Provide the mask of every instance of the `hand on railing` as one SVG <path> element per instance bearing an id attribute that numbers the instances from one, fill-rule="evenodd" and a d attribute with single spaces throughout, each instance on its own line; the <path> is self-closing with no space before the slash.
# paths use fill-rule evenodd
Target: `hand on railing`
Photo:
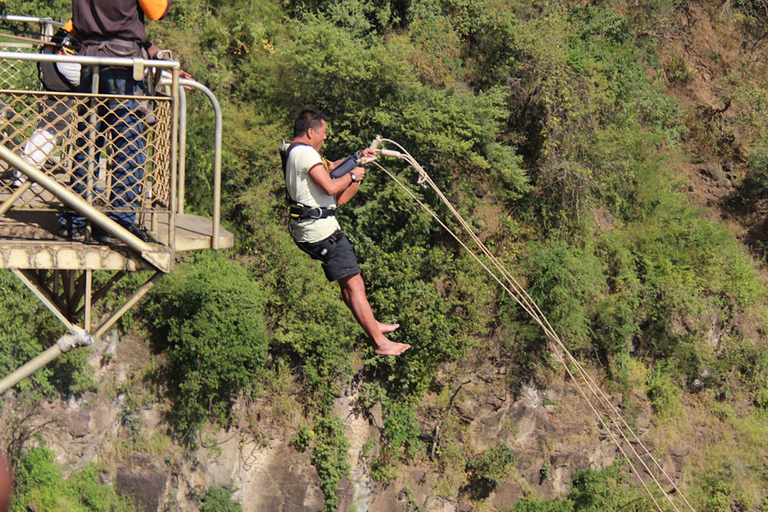
<path id="1" fill-rule="evenodd" d="M 163 60 L 172 60 L 172 55 L 170 50 L 166 49 L 160 49 L 153 42 L 147 50 L 150 59 Z M 179 73 L 179 77 L 183 79 L 194 80 L 191 74 L 180 68 Z M 187 87 L 187 91 L 192 89 Z"/>

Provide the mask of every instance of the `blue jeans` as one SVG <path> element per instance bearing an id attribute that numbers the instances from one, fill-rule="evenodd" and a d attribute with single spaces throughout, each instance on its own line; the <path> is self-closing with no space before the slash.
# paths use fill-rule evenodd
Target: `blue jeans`
<path id="1" fill-rule="evenodd" d="M 95 161 L 92 165 L 93 169 L 98 169 L 99 156 L 108 139 L 110 139 L 113 167 L 111 171 L 112 182 L 109 200 L 110 208 L 117 209 L 134 208 L 141 193 L 141 181 L 146 161 L 142 119 L 138 115 L 139 102 L 135 100 L 113 100 L 98 108 L 98 120 L 96 128 L 82 122 L 78 124 L 79 137 L 76 142 L 75 166 L 72 179 L 72 190 L 85 197 L 88 169 L 87 158 L 92 143 Z M 100 70 L 99 79 L 99 94 L 141 95 L 143 90 L 143 82 L 133 80 L 131 68 L 105 67 Z M 69 213 L 59 216 L 59 223 L 68 230 L 81 229 L 86 225 L 86 219 L 78 213 Z M 136 212 L 112 212 L 107 215 L 127 229 L 135 222 Z M 90 92 L 90 80 L 84 80 L 80 87 L 83 92 Z M 91 142 L 88 138 L 92 128 L 95 128 L 96 140 Z"/>

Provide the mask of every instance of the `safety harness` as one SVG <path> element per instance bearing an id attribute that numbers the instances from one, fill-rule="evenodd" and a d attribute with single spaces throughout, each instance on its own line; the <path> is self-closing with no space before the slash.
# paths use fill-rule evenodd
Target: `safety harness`
<path id="1" fill-rule="evenodd" d="M 336 208 L 316 207 L 311 207 L 298 202 L 292 199 L 289 194 L 286 185 L 286 200 L 289 205 L 289 214 L 290 220 L 295 221 L 314 220 L 328 218 L 336 215 Z M 287 161 L 291 150 L 300 145 L 308 145 L 303 143 L 293 143 L 288 145 L 284 140 L 280 152 L 284 175 L 287 183 Z M 328 170 L 328 164 L 323 157 L 323 164 Z"/>
<path id="2" fill-rule="evenodd" d="M 71 82 L 59 69 L 56 62 L 46 61 L 42 61 L 38 63 L 38 69 L 41 80 L 48 91 L 63 92 L 78 91 L 78 85 Z M 52 44 L 43 46 L 41 53 L 45 54 L 76 55 L 83 44 L 74 34 L 64 29 L 60 29 L 52 38 Z"/>

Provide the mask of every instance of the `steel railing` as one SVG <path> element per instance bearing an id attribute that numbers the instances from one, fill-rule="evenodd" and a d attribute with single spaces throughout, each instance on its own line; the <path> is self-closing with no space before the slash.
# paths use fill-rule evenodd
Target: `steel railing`
<path id="1" fill-rule="evenodd" d="M 168 242 L 172 247 L 176 213 L 184 213 L 185 152 L 179 141 L 185 142 L 186 116 L 186 101 L 179 83 L 180 64 L 173 60 L 91 57 L 39 53 L 34 43 L 12 42 L 14 51 L 0 51 L 0 142 L 11 151 L 83 199 L 93 209 L 110 217 L 135 213 L 140 224 L 155 225 L 152 221 L 159 213 L 168 215 L 169 235 Z M 0 158 L 0 215 L 16 210 L 72 212 L 71 204 L 50 188 L 41 186 L 19 170 Z M 41 90 L 39 68 L 42 63 L 93 68 L 92 92 L 57 92 Z M 183 80 L 184 86 L 202 91 L 212 103 L 216 117 L 213 205 L 213 248 L 218 248 L 221 170 L 221 112 L 214 93 L 195 81 Z M 98 70 L 105 67 L 122 67 L 149 86 L 141 95 L 106 95 L 98 93 Z M 40 24 L 40 40 L 45 41 L 59 24 L 50 20 L 4 16 L 0 20 Z M 0 32 L 0 49 L 7 45 Z"/>

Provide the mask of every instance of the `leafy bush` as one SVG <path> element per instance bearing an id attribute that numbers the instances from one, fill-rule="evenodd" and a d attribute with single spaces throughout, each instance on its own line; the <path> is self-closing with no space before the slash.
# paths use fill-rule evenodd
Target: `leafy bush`
<path id="1" fill-rule="evenodd" d="M 293 446 L 298 450 L 304 452 L 314 437 L 314 434 L 309 427 L 305 426 L 301 426 L 295 436 L 291 440 L 289 444 Z"/>
<path id="2" fill-rule="evenodd" d="M 545 314 L 554 328 L 571 350 L 585 350 L 591 346 L 592 328 L 591 316 L 598 296 L 606 291 L 606 285 L 602 271 L 602 263 L 589 251 L 574 247 L 563 241 L 553 241 L 546 244 L 533 243 L 529 245 L 523 264 L 529 277 L 527 291 Z"/>
<path id="3" fill-rule="evenodd" d="M 337 491 L 341 476 L 349 476 L 349 464 L 347 459 L 349 443 L 344 434 L 344 424 L 337 418 L 331 414 L 321 417 L 318 421 L 315 429 L 317 442 L 311 457 L 312 461 L 318 472 L 324 497 L 324 512 L 331 512 L 337 510 L 339 502 Z"/>
<path id="4" fill-rule="evenodd" d="M 649 505 L 645 499 L 639 499 L 643 495 L 630 483 L 620 461 L 600 471 L 589 470 L 585 471 L 576 471 L 572 480 L 572 486 L 569 498 L 574 504 L 574 510 L 578 511 L 599 510 L 620 510 L 638 511 L 648 510 Z"/>
<path id="5" fill-rule="evenodd" d="M 220 252 L 199 253 L 163 279 L 153 290 L 144 306 L 144 314 L 160 338 L 160 346 L 165 348 L 168 356 L 165 367 L 173 392 L 176 404 L 171 412 L 174 425 L 181 431 L 196 430 L 204 420 L 211 419 L 226 422 L 233 401 L 239 393 L 247 389 L 265 363 L 268 343 L 263 316 L 263 307 L 266 299 L 260 287 L 243 267 L 229 261 Z"/>
<path id="6" fill-rule="evenodd" d="M 235 490 L 232 486 L 217 486 L 209 489 L 199 498 L 200 504 L 200 512 L 242 512 L 243 508 L 242 504 L 232 499 L 232 495 Z"/>
<path id="7" fill-rule="evenodd" d="M 408 406 L 391 401 L 388 402 L 385 410 L 386 414 L 384 421 L 384 433 L 388 442 L 387 447 L 388 452 L 397 452 L 402 446 L 406 456 L 411 457 L 415 455 L 420 444 L 419 439 L 420 433 L 418 421 L 413 411 Z"/>
<path id="8" fill-rule="evenodd" d="M 768 411 L 768 387 L 764 387 L 757 392 L 755 396 L 754 401 L 755 406 L 764 411 Z"/>
<path id="9" fill-rule="evenodd" d="M 731 502 L 733 490 L 733 485 L 713 476 L 706 479 L 704 489 L 707 494 L 706 509 L 713 512 L 726 512 L 731 510 Z"/>
<path id="10" fill-rule="evenodd" d="M 656 366 L 647 387 L 647 393 L 650 400 L 654 413 L 661 418 L 675 417 L 681 412 L 680 397 L 683 391 L 672 382 L 669 364 L 664 362 L 659 362 Z"/>
<path id="11" fill-rule="evenodd" d="M 499 443 L 473 458 L 467 462 L 466 469 L 469 474 L 472 481 L 484 481 L 489 483 L 494 486 L 506 478 L 511 472 L 514 466 L 516 458 L 514 453 L 506 443 Z"/>
<path id="12" fill-rule="evenodd" d="M 79 510 L 119 512 L 134 510 L 129 497 L 119 497 L 111 485 L 101 483 L 98 468 L 92 463 L 66 480 L 61 477 L 61 468 L 55 462 L 53 452 L 46 448 L 34 448 L 24 454 L 17 464 L 15 472 L 16 486 L 11 509 L 17 512 L 31 508 L 43 510 Z"/>
<path id="13" fill-rule="evenodd" d="M 511 508 L 511 512 L 585 512 L 615 510 L 625 510 L 633 512 L 643 512 L 655 508 L 644 495 L 639 492 L 629 480 L 623 469 L 623 465 L 621 461 L 599 471 L 592 470 L 576 471 L 572 479 L 570 495 L 565 499 L 557 499 L 546 501 L 527 498 L 519 501 Z"/>

